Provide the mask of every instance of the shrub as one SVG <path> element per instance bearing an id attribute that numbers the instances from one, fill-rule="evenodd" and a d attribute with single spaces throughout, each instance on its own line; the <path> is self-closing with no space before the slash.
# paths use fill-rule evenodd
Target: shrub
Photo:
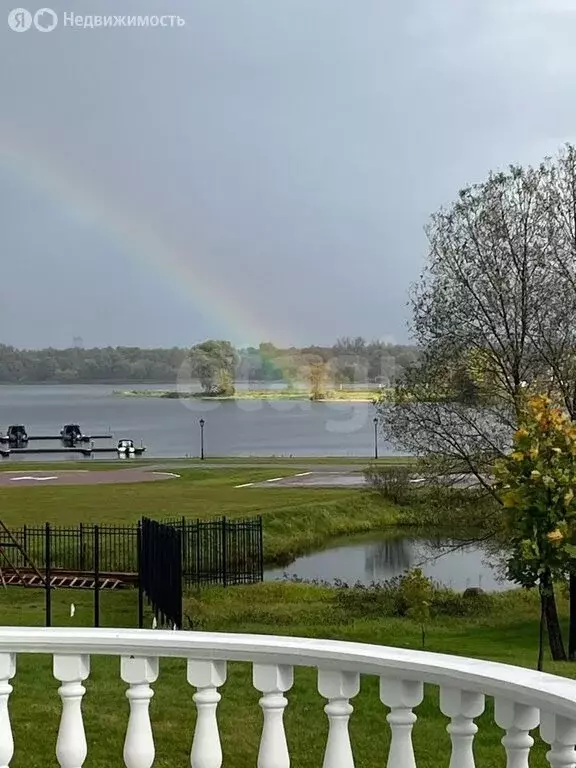
<path id="1" fill-rule="evenodd" d="M 488 614 L 493 606 L 493 596 L 485 593 L 465 595 L 436 583 L 418 569 L 414 569 L 385 582 L 374 583 L 368 586 L 358 584 L 351 586 L 340 583 L 336 584 L 336 602 L 342 613 L 342 620 L 353 618 L 374 618 L 380 616 L 405 617 L 419 621 L 424 633 L 423 642 L 425 642 L 425 627 L 429 619 L 445 616 L 456 617 L 463 617 Z"/>
<path id="2" fill-rule="evenodd" d="M 379 492 L 384 498 L 397 504 L 404 504 L 408 503 L 413 489 L 410 483 L 411 468 L 406 465 L 396 465 L 386 466 L 370 465 L 364 472 L 364 476 L 369 485 L 375 490 Z"/>

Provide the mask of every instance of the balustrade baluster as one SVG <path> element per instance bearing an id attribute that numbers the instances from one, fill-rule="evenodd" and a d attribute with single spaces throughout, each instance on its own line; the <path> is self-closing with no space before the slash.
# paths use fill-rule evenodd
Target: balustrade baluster
<path id="1" fill-rule="evenodd" d="M 293 670 L 292 666 L 253 664 L 253 686 L 263 694 L 259 702 L 263 712 L 264 721 L 258 757 L 257 768 L 290 768 L 290 760 L 283 720 L 283 714 L 288 702 L 283 693 L 289 690 L 293 684 Z"/>
<path id="2" fill-rule="evenodd" d="M 540 711 L 536 708 L 507 699 L 498 696 L 495 700 L 494 718 L 497 725 L 506 731 L 506 735 L 501 740 L 507 754 L 507 768 L 528 768 L 530 751 L 534 743 L 534 739 L 530 736 L 530 731 L 538 726 L 540 719 Z"/>
<path id="3" fill-rule="evenodd" d="M 81 706 L 83 697 L 86 691 L 82 684 L 88 677 L 90 673 L 90 657 L 86 655 L 53 655 L 53 676 L 61 682 L 58 692 L 62 701 L 62 712 L 57 740 L 56 751 L 57 760 L 61 768 L 82 768 L 87 755 L 87 746 Z"/>
<path id="4" fill-rule="evenodd" d="M 576 721 L 562 716 L 543 711 L 541 713 L 540 734 L 542 739 L 552 747 L 547 753 L 546 758 L 552 768 L 576 768 Z"/>
<path id="5" fill-rule="evenodd" d="M 423 701 L 423 683 L 419 681 L 409 681 L 387 677 L 382 677 L 380 681 L 380 697 L 382 702 L 392 710 L 387 716 L 387 720 L 391 728 L 391 742 L 387 764 L 388 768 L 416 768 L 412 739 L 412 728 L 418 717 L 411 711 Z"/>
<path id="6" fill-rule="evenodd" d="M 12 759 L 14 754 L 14 744 L 10 719 L 8 704 L 9 697 L 13 689 L 9 681 L 15 676 L 16 670 L 16 659 L 15 654 L 7 653 L 2 653 L 0 656 L 0 768 L 9 768 Z"/>
<path id="7" fill-rule="evenodd" d="M 483 694 L 450 687 L 440 687 L 440 708 L 443 714 L 452 719 L 447 728 L 451 738 L 452 748 L 449 768 L 475 768 L 475 764 L 473 748 L 474 738 L 478 730 L 477 726 L 474 722 L 474 718 L 479 717 L 484 710 L 485 698 Z"/>
<path id="8" fill-rule="evenodd" d="M 187 679 L 189 684 L 198 688 L 193 698 L 197 708 L 197 719 L 190 759 L 192 768 L 221 768 L 223 758 L 216 712 L 221 696 L 217 689 L 226 682 L 226 661 L 201 661 L 189 660 L 187 666 Z"/>
<path id="9" fill-rule="evenodd" d="M 354 768 L 354 760 L 348 728 L 349 719 L 353 711 L 353 706 L 349 703 L 349 699 L 354 698 L 360 690 L 360 678 L 358 673 L 332 671 L 319 669 L 318 674 L 318 691 L 328 702 L 324 709 L 329 721 L 329 731 L 326 749 L 324 757 L 323 768 Z"/>
<path id="10" fill-rule="evenodd" d="M 157 680 L 159 667 L 157 657 L 138 658 L 123 656 L 121 660 L 121 679 L 130 685 L 126 693 L 130 706 L 130 712 L 123 754 L 125 765 L 129 768 L 151 768 L 155 758 L 155 749 L 149 711 L 150 701 L 154 694 L 150 684 Z"/>

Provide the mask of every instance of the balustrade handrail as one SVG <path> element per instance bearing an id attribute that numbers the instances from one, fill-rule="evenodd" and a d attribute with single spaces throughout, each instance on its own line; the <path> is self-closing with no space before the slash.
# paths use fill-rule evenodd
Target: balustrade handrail
<path id="1" fill-rule="evenodd" d="M 547 673 L 507 664 L 459 656 L 353 642 L 284 636 L 155 630 L 16 627 L 2 627 L 0 631 L 0 653 L 42 653 L 60 655 L 105 655 L 141 657 L 167 657 L 199 660 L 228 661 L 308 667 L 390 677 L 473 691 L 514 701 L 572 719 L 576 719 L 576 681 Z"/>

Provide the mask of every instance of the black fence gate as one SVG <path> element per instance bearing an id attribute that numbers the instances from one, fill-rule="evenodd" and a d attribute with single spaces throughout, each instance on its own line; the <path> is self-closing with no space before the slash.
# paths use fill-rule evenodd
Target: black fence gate
<path id="1" fill-rule="evenodd" d="M 139 586 L 142 595 L 146 597 L 159 625 L 177 629 L 182 629 L 183 572 L 182 565 L 182 533 L 177 527 L 160 523 L 146 518 L 142 518 L 140 533 Z"/>

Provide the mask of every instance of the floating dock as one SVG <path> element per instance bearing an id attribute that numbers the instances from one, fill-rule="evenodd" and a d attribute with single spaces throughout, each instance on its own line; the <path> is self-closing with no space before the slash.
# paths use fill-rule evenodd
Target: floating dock
<path id="1" fill-rule="evenodd" d="M 84 448 L 80 447 L 68 448 L 14 448 L 6 449 L 0 448 L 0 455 L 4 458 L 8 458 L 12 455 L 53 454 L 79 454 L 88 457 L 94 454 L 120 454 L 125 453 L 116 447 L 104 448 L 106 447 L 98 447 Z M 146 447 L 135 447 L 130 455 L 141 455 L 146 451 Z"/>
<path id="2" fill-rule="evenodd" d="M 13 455 L 77 454 L 86 457 L 90 457 L 95 454 L 116 454 L 120 458 L 132 456 L 140 456 L 146 451 L 146 447 L 141 443 L 141 447 L 135 447 L 133 439 L 123 438 L 115 446 L 105 447 L 96 447 L 94 443 L 97 440 L 111 440 L 115 438 L 111 433 L 103 434 L 85 435 L 77 424 L 65 424 L 59 435 L 28 435 L 25 425 L 12 425 L 8 427 L 6 436 L 0 433 L 0 458 L 7 458 Z M 61 447 L 32 447 L 35 442 L 45 443 L 49 441 L 57 441 L 61 442 Z"/>

